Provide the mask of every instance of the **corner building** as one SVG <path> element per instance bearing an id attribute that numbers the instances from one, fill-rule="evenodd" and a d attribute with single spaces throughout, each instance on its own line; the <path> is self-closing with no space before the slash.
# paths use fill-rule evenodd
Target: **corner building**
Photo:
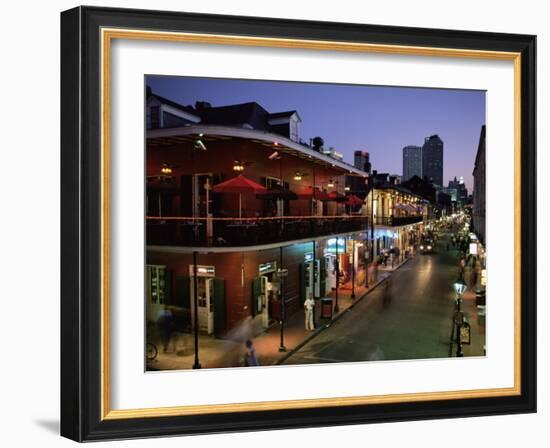
<path id="1" fill-rule="evenodd" d="M 181 106 L 150 93 L 148 99 L 148 127 L 146 139 L 146 316 L 152 322 L 165 305 L 172 305 L 176 311 L 176 325 L 183 331 L 192 331 L 196 306 L 200 333 L 229 339 L 245 325 L 260 332 L 280 319 L 283 306 L 287 317 L 302 309 L 304 300 L 311 294 L 316 298 L 330 295 L 335 284 L 335 266 L 340 266 L 341 282 L 354 278 L 359 283 L 366 274 L 364 249 L 368 235 L 368 218 L 345 203 L 345 176 L 366 177 L 365 172 L 306 145 L 299 138 L 300 118 L 296 110 L 271 114 L 255 102 L 216 108 L 202 102 L 192 106 Z M 154 117 L 168 110 L 175 117 Z M 279 275 L 285 269 L 288 275 Z"/>

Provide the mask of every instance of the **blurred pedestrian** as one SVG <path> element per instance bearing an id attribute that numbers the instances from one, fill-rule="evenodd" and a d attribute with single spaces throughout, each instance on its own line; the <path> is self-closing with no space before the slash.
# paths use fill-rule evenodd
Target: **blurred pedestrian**
<path id="1" fill-rule="evenodd" d="M 471 282 L 473 287 L 475 288 L 477 284 L 477 276 L 478 278 L 477 270 L 475 269 L 473 269 L 471 273 Z"/>
<path id="2" fill-rule="evenodd" d="M 244 355 L 244 366 L 259 366 L 259 364 L 256 356 L 255 349 L 251 340 L 249 339 L 245 341 L 246 351 Z"/>
<path id="3" fill-rule="evenodd" d="M 174 317 L 172 312 L 168 306 L 164 306 L 159 312 L 157 318 L 157 323 L 159 327 L 163 348 L 163 352 L 167 351 L 170 340 L 175 327 Z"/>
<path id="4" fill-rule="evenodd" d="M 465 264 L 465 259 L 463 255 L 462 254 L 460 258 L 459 265 L 462 278 L 464 276 Z"/>

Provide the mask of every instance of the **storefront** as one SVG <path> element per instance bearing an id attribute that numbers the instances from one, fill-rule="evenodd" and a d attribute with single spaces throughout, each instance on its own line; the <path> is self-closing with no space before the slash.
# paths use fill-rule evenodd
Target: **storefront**
<path id="1" fill-rule="evenodd" d="M 303 300 L 310 296 L 310 295 L 316 299 L 322 298 L 325 294 L 327 286 L 327 276 L 326 261 L 324 257 L 318 258 L 314 257 L 313 251 L 304 253 L 304 260 L 301 266 L 302 291 Z"/>
<path id="2" fill-rule="evenodd" d="M 152 322 L 156 322 L 160 312 L 170 301 L 171 274 L 165 265 L 156 265 L 148 264 L 146 267 L 146 313 L 147 321 Z"/>
<path id="3" fill-rule="evenodd" d="M 317 299 L 328 296 L 336 288 L 337 268 L 339 269 L 339 288 L 351 288 L 351 279 L 357 285 L 365 281 L 363 273 L 368 249 L 365 239 L 367 232 L 259 250 L 239 251 L 225 251 L 202 253 L 176 253 L 158 250 L 148 251 L 147 280 L 147 318 L 154 321 L 165 304 L 169 304 L 176 314 L 176 324 L 179 331 L 192 331 L 195 323 L 195 301 L 197 306 L 198 326 L 201 334 L 210 335 L 220 338 L 231 338 L 243 332 L 259 332 L 280 320 L 282 307 L 281 288 L 284 292 L 286 319 L 303 309 L 303 303 L 310 294 Z M 277 272 L 282 268 L 289 273 L 283 280 L 283 289 Z M 195 282 L 194 257 L 197 263 Z M 195 299 L 195 283 L 197 294 Z"/>
<path id="4" fill-rule="evenodd" d="M 189 287 L 190 301 L 191 321 L 193 328 L 195 325 L 195 305 L 197 305 L 197 314 L 199 330 L 201 333 L 210 335 L 215 334 L 219 334 L 225 328 L 225 308 L 225 283 L 224 279 L 215 277 L 215 266 L 197 265 L 196 273 L 197 277 L 195 282 L 195 265 L 189 265 Z M 195 283 L 197 290 L 197 294 L 195 297 Z"/>
<path id="5" fill-rule="evenodd" d="M 270 324 L 270 320 L 273 318 L 273 314 L 280 315 L 279 281 L 277 274 L 277 262 L 275 260 L 259 264 L 258 269 L 258 276 L 253 281 L 253 294 L 252 313 L 254 317 L 259 316 L 263 328 L 267 328 Z"/>

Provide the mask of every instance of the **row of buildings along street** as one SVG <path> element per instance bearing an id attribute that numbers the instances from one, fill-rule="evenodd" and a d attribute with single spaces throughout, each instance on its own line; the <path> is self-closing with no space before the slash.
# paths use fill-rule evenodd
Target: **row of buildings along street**
<path id="1" fill-rule="evenodd" d="M 478 155 L 474 165 L 474 193 L 469 195 L 463 180 L 455 178 L 443 186 L 443 140 L 437 135 L 428 135 L 422 145 L 402 146 L 402 174 L 379 172 L 368 151 L 355 150 L 353 165 L 320 137 L 302 139 L 300 110 L 267 110 L 256 102 L 214 106 L 202 100 L 188 107 L 146 89 L 146 266 L 145 309 L 147 334 L 146 365 L 149 370 L 250 366 L 247 356 L 253 346 L 255 362 L 261 365 L 485 355 L 484 291 L 485 285 L 484 187 L 485 127 L 480 127 Z M 458 314 L 462 323 L 454 325 Z"/>

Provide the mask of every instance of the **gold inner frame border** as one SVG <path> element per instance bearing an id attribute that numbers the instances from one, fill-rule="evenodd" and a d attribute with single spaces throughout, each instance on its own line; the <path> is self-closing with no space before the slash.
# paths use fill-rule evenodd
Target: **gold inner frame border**
<path id="1" fill-rule="evenodd" d="M 101 420 L 162 417 L 237 412 L 244 412 L 376 404 L 512 396 L 521 395 L 521 265 L 521 162 L 521 53 L 463 49 L 362 43 L 315 40 L 292 39 L 155 31 L 133 29 L 101 28 L 101 37 L 101 196 L 101 337 L 100 341 L 101 359 L 101 407 Z M 122 39 L 194 43 L 220 45 L 231 45 L 371 53 L 514 61 L 514 67 L 514 365 L 514 387 L 505 388 L 396 394 L 329 398 L 180 406 L 127 409 L 111 409 L 110 365 L 110 163 L 110 51 L 112 39 Z"/>

